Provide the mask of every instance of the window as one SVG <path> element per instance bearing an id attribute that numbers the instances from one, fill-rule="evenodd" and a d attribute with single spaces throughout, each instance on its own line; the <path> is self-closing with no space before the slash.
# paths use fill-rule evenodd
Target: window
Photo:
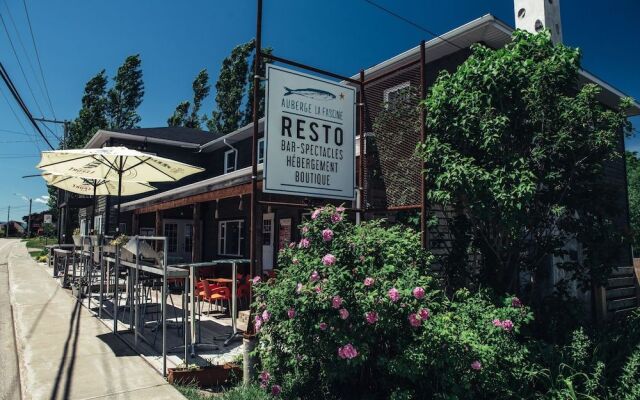
<path id="1" fill-rule="evenodd" d="M 154 236 L 155 234 L 155 228 L 140 228 L 140 236 Z"/>
<path id="2" fill-rule="evenodd" d="M 167 238 L 167 251 L 170 253 L 175 253 L 177 250 L 177 224 L 173 223 L 167 223 L 163 226 L 165 231 L 164 233 Z"/>
<path id="3" fill-rule="evenodd" d="M 237 150 L 230 150 L 225 152 L 224 159 L 224 173 L 226 174 L 230 172 L 235 171 L 237 167 Z"/>
<path id="4" fill-rule="evenodd" d="M 96 215 L 94 219 L 94 234 L 104 234 L 103 228 L 104 230 L 103 219 L 103 215 Z"/>
<path id="5" fill-rule="evenodd" d="M 409 94 L 410 82 L 405 82 L 387 89 L 383 92 L 385 106 L 392 104 L 400 100 L 403 100 L 407 98 Z"/>
<path id="6" fill-rule="evenodd" d="M 87 235 L 87 221 L 84 219 L 83 218 L 80 222 L 80 228 L 79 226 L 80 234 L 83 235 Z"/>
<path id="7" fill-rule="evenodd" d="M 265 152 L 265 141 L 264 137 L 258 140 L 258 148 L 257 163 L 259 164 L 264 162 Z"/>
<path id="8" fill-rule="evenodd" d="M 237 256 L 241 256 L 243 253 L 243 244 L 244 240 L 243 233 L 244 220 L 230 220 L 228 221 L 220 221 L 218 228 L 218 255 Z"/>

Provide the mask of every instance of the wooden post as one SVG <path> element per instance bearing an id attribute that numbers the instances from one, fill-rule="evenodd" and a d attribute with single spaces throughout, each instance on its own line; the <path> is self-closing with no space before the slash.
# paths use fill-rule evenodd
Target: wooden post
<path id="1" fill-rule="evenodd" d="M 163 232 L 162 214 L 162 210 L 157 210 L 155 213 L 155 236 L 162 236 Z M 155 240 L 156 246 L 160 245 L 160 242 L 156 241 Z M 162 249 L 158 247 L 156 250 L 162 250 Z"/>
<path id="2" fill-rule="evenodd" d="M 420 206 L 421 213 L 420 218 L 421 244 L 423 249 L 429 249 L 429 235 L 427 223 L 428 221 L 428 212 L 429 210 L 426 195 L 426 186 L 425 177 L 421 175 L 421 208 Z M 423 100 L 426 98 L 426 58 L 425 41 L 423 40 L 420 44 L 420 99 Z M 421 142 L 424 142 L 426 138 L 426 110 L 424 106 L 420 106 L 420 138 Z M 421 166 L 421 170 L 425 170 L 426 164 L 422 162 Z"/>
<path id="3" fill-rule="evenodd" d="M 192 243 L 192 262 L 200 262 L 202 258 L 202 243 L 201 220 L 201 203 L 197 203 L 193 205 L 193 220 Z"/>

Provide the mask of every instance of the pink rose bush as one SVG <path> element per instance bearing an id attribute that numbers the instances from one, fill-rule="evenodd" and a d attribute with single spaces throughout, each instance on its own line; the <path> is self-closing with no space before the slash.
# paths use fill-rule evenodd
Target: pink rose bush
<path id="1" fill-rule="evenodd" d="M 402 227 L 385 228 L 380 221 L 365 222 L 357 226 L 348 222 L 345 209 L 326 206 L 313 211 L 311 220 L 303 224 L 300 230 L 310 245 L 284 249 L 279 255 L 278 265 L 286 265 L 278 271 L 277 278 L 255 286 L 256 297 L 254 322 L 260 343 L 256 348 L 262 367 L 271 374 L 264 390 L 271 394 L 276 384 L 281 398 L 308 398 L 309 393 L 318 393 L 318 375 L 323 377 L 322 386 L 332 393 L 365 393 L 375 386 L 375 398 L 391 398 L 394 390 L 406 389 L 424 394 L 424 398 L 437 397 L 429 385 L 433 377 L 439 377 L 439 390 L 450 390 L 446 385 L 465 385 L 484 399 L 490 392 L 500 399 L 500 385 L 506 383 L 492 375 L 496 365 L 518 365 L 522 363 L 515 334 L 519 326 L 526 322 L 528 311 L 525 307 L 512 307 L 510 303 L 499 309 L 483 295 L 460 291 L 448 300 L 437 276 L 429 275 L 430 256 L 421 250 L 418 232 Z M 491 322 L 494 318 L 500 322 L 500 330 Z"/>

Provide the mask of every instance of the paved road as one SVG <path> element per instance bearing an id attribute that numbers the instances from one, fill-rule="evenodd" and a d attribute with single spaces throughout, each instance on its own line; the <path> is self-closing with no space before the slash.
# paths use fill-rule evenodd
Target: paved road
<path id="1" fill-rule="evenodd" d="M 117 338 L 87 310 L 78 303 L 52 279 L 47 267 L 35 263 L 29 256 L 23 242 L 15 240 L 0 239 L 0 323 L 0 400 L 22 399 L 143 399 L 166 400 L 185 399 L 142 359 Z M 10 310 L 13 310 L 13 322 L 15 329 L 11 329 Z M 20 368 L 10 367 L 18 363 Z M 11 336 L 15 331 L 15 341 Z"/>
<path id="2" fill-rule="evenodd" d="M 4 239 L 0 241 L 0 383 L 0 400 L 21 400 L 19 367 L 17 353 L 17 349 L 15 340 L 12 310 L 9 293 L 9 280 L 7 260 L 9 252 L 9 247 L 17 243 L 17 240 L 8 240 Z"/>

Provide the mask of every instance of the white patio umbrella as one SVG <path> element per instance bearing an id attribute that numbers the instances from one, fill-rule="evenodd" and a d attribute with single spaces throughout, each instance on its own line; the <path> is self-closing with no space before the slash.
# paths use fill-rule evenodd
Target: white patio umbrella
<path id="1" fill-rule="evenodd" d="M 113 196 L 118 194 L 118 183 L 113 181 L 91 179 L 69 176 L 45 173 L 41 175 L 48 185 L 57 187 L 64 190 L 74 193 L 93 196 L 93 202 L 91 224 L 92 230 L 95 218 L 96 195 L 106 195 Z M 123 181 L 121 188 L 121 195 L 124 196 L 139 194 L 158 189 L 153 186 L 145 182 Z"/>
<path id="2" fill-rule="evenodd" d="M 124 181 L 145 182 L 158 182 L 177 181 L 189 175 L 203 171 L 203 168 L 192 166 L 184 163 L 122 147 L 103 147 L 105 148 L 44 151 L 40 162 L 37 167 L 45 172 L 58 175 L 98 180 L 115 181 L 118 187 L 117 193 L 118 201 L 116 232 L 119 232 L 120 214 L 120 197 L 122 193 L 122 185 Z"/>

